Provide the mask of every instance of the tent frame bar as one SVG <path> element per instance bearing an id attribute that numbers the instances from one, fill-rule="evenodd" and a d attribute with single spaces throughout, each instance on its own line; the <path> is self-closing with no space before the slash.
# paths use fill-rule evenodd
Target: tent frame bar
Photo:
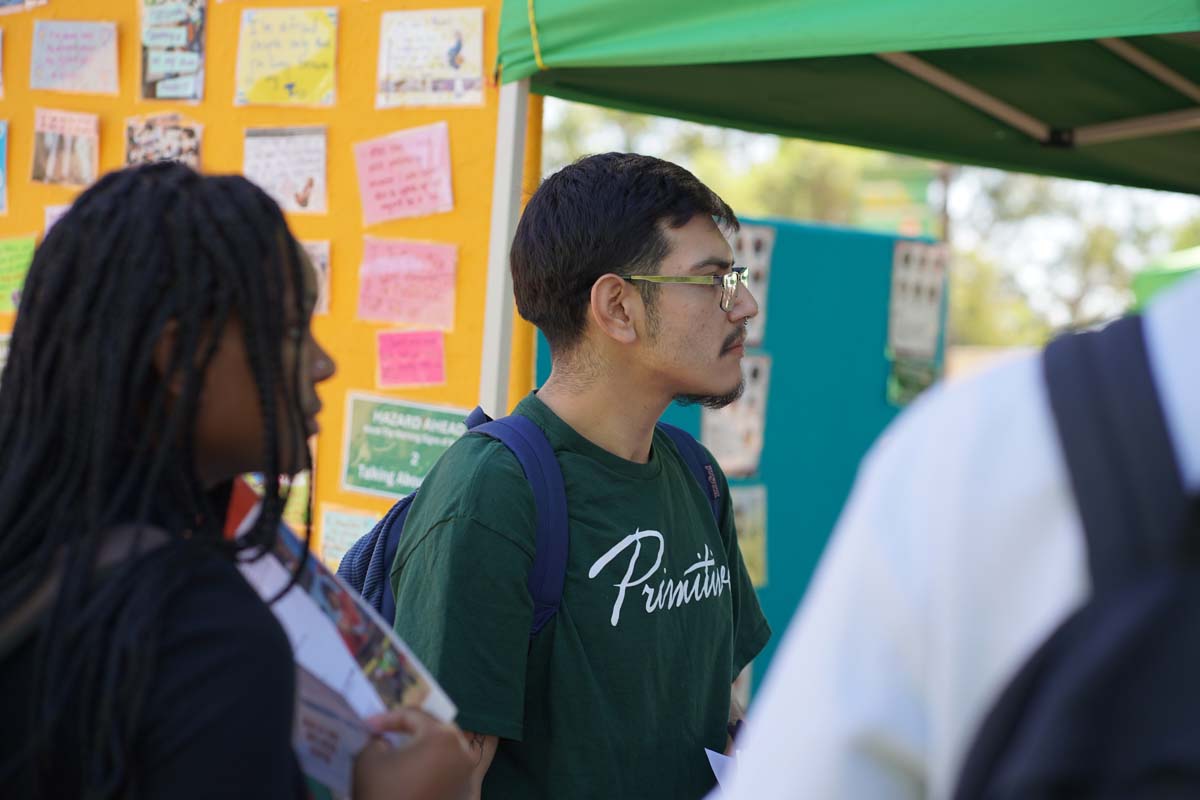
<path id="1" fill-rule="evenodd" d="M 1057 129 L 996 97 L 965 82 L 921 59 L 908 53 L 887 52 L 875 54 L 878 58 L 937 88 L 1024 133 L 1041 144 L 1056 147 L 1086 146 L 1195 130 L 1200 130 L 1200 108 L 1192 108 L 1084 126 L 1072 129 Z M 1200 104 L 1200 86 L 1120 39 L 1098 39 L 1097 42 L 1130 63 Z"/>
<path id="2" fill-rule="evenodd" d="M 1178 91 L 1196 103 L 1200 105 L 1200 86 L 1126 41 L 1116 38 L 1102 38 L 1095 41 L 1164 84 Z"/>
<path id="3" fill-rule="evenodd" d="M 908 53 L 900 52 L 884 52 L 876 54 L 878 58 L 938 88 L 1022 132 L 1039 142 L 1050 142 L 1053 131 L 1048 124 L 999 99 Z"/>
<path id="4" fill-rule="evenodd" d="M 1200 107 L 1086 126 L 1075 129 L 1072 134 L 1074 144 L 1084 146 L 1196 130 L 1200 130 Z"/>

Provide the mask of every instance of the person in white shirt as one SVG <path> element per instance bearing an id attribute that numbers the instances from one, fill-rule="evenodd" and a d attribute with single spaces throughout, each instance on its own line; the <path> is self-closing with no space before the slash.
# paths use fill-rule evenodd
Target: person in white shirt
<path id="1" fill-rule="evenodd" d="M 723 800 L 790 798 L 950 798 L 977 730 L 1004 687 L 1044 640 L 1088 598 L 1090 590 L 1085 541 L 1042 376 L 1039 354 L 1013 360 L 964 382 L 931 390 L 886 431 L 862 464 L 857 481 L 812 584 L 775 657 L 750 714 L 736 774 L 720 795 Z M 1149 364 L 1187 493 L 1200 490 L 1200 275 L 1182 282 L 1151 305 L 1144 318 Z"/>

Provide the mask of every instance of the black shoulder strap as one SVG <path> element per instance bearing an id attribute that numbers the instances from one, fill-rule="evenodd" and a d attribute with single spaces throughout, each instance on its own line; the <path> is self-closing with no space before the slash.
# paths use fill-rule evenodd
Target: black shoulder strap
<path id="1" fill-rule="evenodd" d="M 1150 369 L 1141 317 L 1124 318 L 1100 331 L 1065 336 L 1052 342 L 1044 352 L 1043 367 L 1051 405 L 1086 536 L 1093 587 L 1097 593 L 1122 581 L 1135 570 L 1150 563 L 1183 559 L 1195 545 L 1183 539 L 1188 510 L 1177 462 Z"/>

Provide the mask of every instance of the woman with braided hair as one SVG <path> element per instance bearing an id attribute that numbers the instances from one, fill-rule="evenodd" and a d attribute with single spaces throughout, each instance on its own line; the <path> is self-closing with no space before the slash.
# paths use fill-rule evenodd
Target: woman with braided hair
<path id="1" fill-rule="evenodd" d="M 315 276 L 275 202 L 241 176 L 206 177 L 178 164 L 159 164 L 112 172 L 82 194 L 37 250 L 26 282 L 0 388 L 0 709 L 0 783 L 6 796 L 29 798 L 300 798 L 306 794 L 290 743 L 296 677 L 289 642 L 268 608 L 242 578 L 233 562 L 271 549 L 286 496 L 278 479 L 311 465 L 306 441 L 316 430 L 317 384 L 333 375 L 334 362 L 313 338 L 308 324 L 315 299 Z M 406 710 L 372 721 L 377 730 L 405 730 L 412 738 L 400 749 L 376 739 L 355 761 L 355 797 L 447 797 L 459 792 L 471 766 L 458 730 Z M 265 475 L 265 498 L 255 528 L 233 544 L 221 538 L 231 479 L 250 470 Z"/>

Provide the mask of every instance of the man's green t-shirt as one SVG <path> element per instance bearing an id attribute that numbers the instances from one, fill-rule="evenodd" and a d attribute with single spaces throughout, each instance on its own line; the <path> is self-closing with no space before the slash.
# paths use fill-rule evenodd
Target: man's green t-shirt
<path id="1" fill-rule="evenodd" d="M 425 479 L 409 515 L 391 573 L 397 608 L 395 628 L 459 706 L 458 725 L 469 731 L 501 738 L 483 787 L 483 798 L 646 798 L 695 800 L 715 784 L 703 749 L 724 750 L 732 679 L 764 647 L 770 633 L 740 556 L 725 477 L 717 470 L 722 497 L 719 527 L 700 486 L 668 437 L 657 429 L 647 464 L 626 461 L 581 437 L 531 393 L 516 409 L 544 430 L 557 455 L 564 479 L 569 519 L 569 557 L 561 606 L 552 621 L 530 640 L 532 605 L 526 582 L 535 552 L 535 510 L 532 492 L 517 459 L 503 444 L 482 436 L 466 436 L 450 448 Z"/>

